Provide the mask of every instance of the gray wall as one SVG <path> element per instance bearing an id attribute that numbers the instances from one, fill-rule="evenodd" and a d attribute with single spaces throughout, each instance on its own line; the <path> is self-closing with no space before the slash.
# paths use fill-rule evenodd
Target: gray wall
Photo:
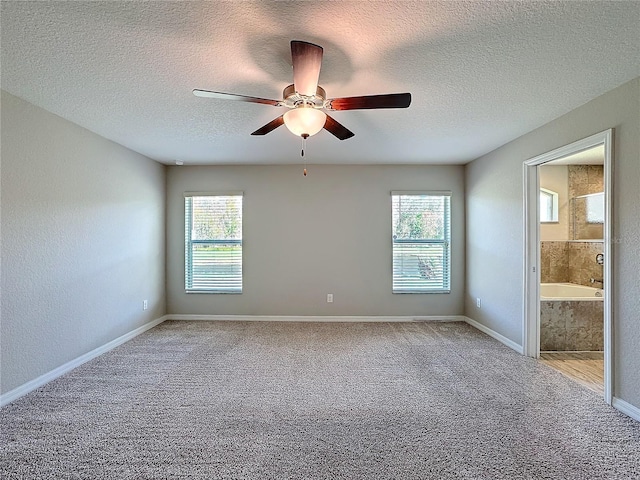
<path id="1" fill-rule="evenodd" d="M 464 168 L 460 166 L 310 166 L 308 178 L 302 176 L 302 166 L 247 166 L 169 167 L 167 185 L 167 292 L 168 312 L 178 314 L 299 315 L 462 315 L 464 280 Z M 418 189 L 452 190 L 452 292 L 448 294 L 391 294 L 391 190 L 413 190 Z M 244 286 L 242 295 L 184 294 L 184 192 L 220 192 L 244 191 L 244 265 Z M 326 293 L 334 293 L 334 304 L 326 303 Z"/>
<path id="2" fill-rule="evenodd" d="M 625 84 L 557 119 L 466 165 L 467 259 L 465 314 L 519 344 L 522 338 L 523 274 L 523 162 L 530 158 L 610 128 L 615 128 L 613 193 L 614 209 L 613 307 L 614 343 L 614 395 L 640 408 L 640 297 L 637 292 L 640 267 L 640 161 L 640 78 Z M 483 298 L 482 310 L 475 307 L 475 297 Z"/>
<path id="3" fill-rule="evenodd" d="M 136 328 L 165 313 L 164 281 L 165 267 L 165 167 L 7 93 L 2 91 L 1 102 L 2 127 L 1 136 L 2 175 L 1 180 L 1 370 L 1 391 L 5 393 Z M 143 298 L 149 301 L 149 310 L 143 311 Z"/>

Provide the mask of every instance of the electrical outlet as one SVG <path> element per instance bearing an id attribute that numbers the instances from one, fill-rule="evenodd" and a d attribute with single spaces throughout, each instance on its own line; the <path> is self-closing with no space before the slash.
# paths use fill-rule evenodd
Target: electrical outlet
<path id="1" fill-rule="evenodd" d="M 327 293 L 327 303 L 333 303 L 333 294 L 329 293 L 328 295 Z"/>
<path id="2" fill-rule="evenodd" d="M 147 300 L 143 300 L 143 310 L 147 310 L 148 308 L 148 302 Z"/>
<path id="3" fill-rule="evenodd" d="M 476 307 L 480 309 L 482 304 L 481 299 L 482 298 L 477 297 L 476 300 Z"/>

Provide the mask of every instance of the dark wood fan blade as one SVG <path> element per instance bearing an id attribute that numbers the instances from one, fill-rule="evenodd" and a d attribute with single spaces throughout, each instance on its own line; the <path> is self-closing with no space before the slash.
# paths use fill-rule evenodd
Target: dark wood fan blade
<path id="1" fill-rule="evenodd" d="M 250 135 L 265 135 L 269 133 L 280 126 L 284 124 L 283 116 L 280 116 L 265 125 L 252 133 Z"/>
<path id="2" fill-rule="evenodd" d="M 293 40 L 291 43 L 291 47 L 294 81 L 295 91 L 302 95 L 311 96 L 316 94 L 323 55 L 323 48 L 317 45 L 306 42 Z"/>
<path id="3" fill-rule="evenodd" d="M 282 102 L 280 101 L 240 95 L 220 92 L 209 91 L 197 89 L 193 89 L 193 95 L 200 97 L 226 100 L 241 101 L 245 102 L 254 103 L 264 104 L 276 106 L 282 106 Z"/>
<path id="4" fill-rule="evenodd" d="M 411 102 L 411 93 L 397 93 L 395 94 L 389 94 L 365 96 L 330 99 L 325 102 L 325 108 L 329 110 L 343 110 L 366 109 L 402 108 L 407 108 Z"/>
<path id="5" fill-rule="evenodd" d="M 323 128 L 331 133 L 340 140 L 344 140 L 353 137 L 354 133 L 352 132 L 328 115 L 327 114 L 325 123 Z"/>

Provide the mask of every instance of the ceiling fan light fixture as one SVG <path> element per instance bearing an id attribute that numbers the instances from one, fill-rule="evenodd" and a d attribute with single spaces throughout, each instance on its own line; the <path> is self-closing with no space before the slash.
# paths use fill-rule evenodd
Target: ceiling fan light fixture
<path id="1" fill-rule="evenodd" d="M 327 118 L 325 113 L 313 107 L 302 106 L 292 109 L 285 113 L 283 117 L 285 126 L 296 136 L 301 136 L 305 135 L 312 136 L 318 133 L 324 126 Z"/>
<path id="2" fill-rule="evenodd" d="M 323 55 L 323 47 L 303 41 L 293 40 L 291 44 L 291 51 L 294 82 L 283 89 L 283 100 L 277 100 L 198 89 L 193 90 L 193 94 L 199 97 L 230 100 L 269 105 L 290 109 L 250 134 L 259 136 L 266 135 L 284 124 L 295 135 L 303 138 L 303 151 L 305 139 L 324 129 L 340 140 L 345 140 L 354 136 L 352 132 L 322 111 L 370 109 L 407 108 L 411 102 L 411 93 L 398 93 L 327 99 L 326 91 L 318 83 Z"/>

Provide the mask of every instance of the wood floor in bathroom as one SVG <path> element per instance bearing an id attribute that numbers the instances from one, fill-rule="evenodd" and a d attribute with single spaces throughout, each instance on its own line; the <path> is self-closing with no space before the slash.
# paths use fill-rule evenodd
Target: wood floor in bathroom
<path id="1" fill-rule="evenodd" d="M 604 361 L 603 352 L 540 352 L 540 361 L 578 382 L 590 389 L 604 396 Z"/>

